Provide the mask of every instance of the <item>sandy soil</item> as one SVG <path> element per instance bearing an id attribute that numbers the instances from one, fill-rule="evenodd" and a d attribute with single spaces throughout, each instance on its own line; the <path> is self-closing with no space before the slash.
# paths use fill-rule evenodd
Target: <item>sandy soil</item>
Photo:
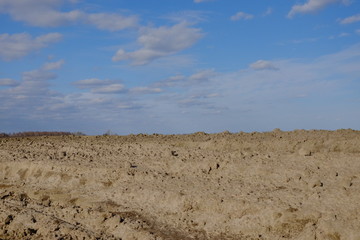
<path id="1" fill-rule="evenodd" d="M 12 138 L 0 138 L 0 239 L 120 239 L 124 240 L 147 239 L 185 239 L 250 239 L 254 240 L 299 239 L 360 240 L 360 132 L 351 130 L 325 131 L 304 131 L 284 132 L 277 130 L 272 132 L 262 133 L 212 134 L 198 133 L 190 135 L 83 136 Z"/>

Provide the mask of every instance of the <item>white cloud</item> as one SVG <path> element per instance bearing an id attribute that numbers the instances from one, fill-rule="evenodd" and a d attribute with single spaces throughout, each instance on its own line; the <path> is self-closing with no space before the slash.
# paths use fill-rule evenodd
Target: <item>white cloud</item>
<path id="1" fill-rule="evenodd" d="M 288 17 L 291 18 L 295 16 L 296 14 L 301 13 L 303 14 L 315 12 L 325 7 L 330 4 L 337 3 L 349 4 L 349 0 L 307 0 L 307 2 L 303 4 L 294 5 L 291 9 L 289 13 L 288 12 Z"/>
<path id="2" fill-rule="evenodd" d="M 102 30 L 116 31 L 124 29 L 129 27 L 133 27 L 137 25 L 138 18 L 135 16 L 123 16 L 119 14 L 107 13 L 94 13 L 90 14 L 79 10 L 74 10 L 66 12 L 63 12 L 59 10 L 62 5 L 67 2 L 75 4 L 79 1 L 73 0 L 0 0 L 0 13 L 8 13 L 15 21 L 21 21 L 33 26 L 44 27 L 55 27 L 70 24 L 81 22 L 91 24 Z"/>
<path id="3" fill-rule="evenodd" d="M 22 79 L 24 83 L 27 83 L 27 85 L 36 83 L 35 85 L 39 84 L 43 85 L 48 80 L 54 79 L 57 77 L 55 73 L 49 71 L 61 68 L 64 63 L 63 59 L 58 61 L 56 62 L 45 63 L 41 68 L 26 72 L 22 73 Z M 21 84 L 20 87 L 21 89 Z"/>
<path id="4" fill-rule="evenodd" d="M 199 83 L 208 81 L 210 78 L 216 76 L 217 73 L 212 69 L 207 69 L 209 70 L 203 70 L 196 73 L 190 76 L 189 79 L 190 82 L 194 82 Z"/>
<path id="5" fill-rule="evenodd" d="M 114 83 L 115 84 L 111 84 L 104 86 L 98 87 L 91 90 L 93 93 L 108 94 L 112 94 L 124 92 L 125 88 L 126 87 L 122 84 Z"/>
<path id="6" fill-rule="evenodd" d="M 48 34 L 40 35 L 39 37 L 35 38 L 35 41 L 39 43 L 40 44 L 47 44 L 56 42 L 60 40 L 61 40 L 62 36 L 60 33 L 50 33 Z"/>
<path id="7" fill-rule="evenodd" d="M 38 70 L 27 71 L 29 72 L 24 72 L 22 75 L 23 80 L 26 81 L 36 81 L 38 82 L 45 81 L 49 80 L 54 79 L 56 78 L 56 74 L 55 74 L 51 72 L 45 71 L 41 69 L 36 69 Z"/>
<path id="8" fill-rule="evenodd" d="M 159 87 L 172 87 L 182 85 L 186 81 L 186 77 L 182 75 L 179 74 L 179 75 L 172 76 L 163 80 L 159 81 L 154 84 L 154 86 Z"/>
<path id="9" fill-rule="evenodd" d="M 272 62 L 263 60 L 259 60 L 255 62 L 251 64 L 250 63 L 250 68 L 254 69 L 255 70 L 279 70 L 278 68 L 274 66 Z"/>
<path id="10" fill-rule="evenodd" d="M 85 89 L 97 87 L 109 84 L 112 83 L 108 80 L 103 80 L 96 78 L 92 78 L 88 79 L 80 80 L 72 83 L 80 89 Z"/>
<path id="11" fill-rule="evenodd" d="M 49 62 L 44 64 L 42 68 L 42 69 L 46 71 L 60 69 L 65 62 L 63 61 L 65 60 L 58 60 L 60 61 L 53 62 Z"/>
<path id="12" fill-rule="evenodd" d="M 345 18 L 341 20 L 340 21 L 341 24 L 349 24 L 353 23 L 358 22 L 360 21 L 360 14 L 356 14 L 358 15 L 355 15 Z"/>
<path id="13" fill-rule="evenodd" d="M 0 81 L 0 87 L 3 86 L 12 87 L 18 85 L 18 82 L 12 79 L 8 78 L 1 78 Z"/>
<path id="14" fill-rule="evenodd" d="M 139 121 L 134 119 L 141 119 L 128 114 L 124 115 L 124 111 L 131 111 L 136 114 L 135 110 L 141 111 L 142 105 L 123 94 L 111 94 L 122 92 L 123 86 L 117 83 L 102 85 L 97 89 L 91 89 L 93 92 L 63 94 L 57 91 L 50 89 L 51 80 L 57 76 L 46 71 L 50 65 L 47 63 L 39 68 L 22 74 L 22 79 L 15 85 L 4 88 L 0 88 L 0 121 L 1 125 L 11 122 L 11 130 L 7 129 L 6 131 L 22 131 L 21 126 L 25 125 L 24 130 L 28 130 L 34 127 L 39 130 L 48 129 L 52 131 L 59 130 L 64 127 L 70 131 L 90 131 L 86 128 L 90 126 L 93 128 L 94 124 L 102 130 L 98 131 L 106 131 L 102 127 L 104 123 L 112 121 L 116 118 L 121 122 L 122 126 L 128 126 L 135 122 L 140 125 Z M 2 79 L 1 84 L 9 85 L 15 82 Z M 82 81 L 83 84 L 97 84 L 95 80 Z M 110 128 L 107 123 L 105 128 Z M 78 125 L 82 120 L 83 124 Z M 70 130 L 69 126 L 74 126 Z M 16 128 L 12 128 L 15 124 Z"/>
<path id="15" fill-rule="evenodd" d="M 49 44 L 57 42 L 62 39 L 62 35 L 58 33 L 51 33 L 43 35 L 33 38 L 30 34 L 24 33 L 17 34 L 0 34 L 0 57 L 5 60 L 9 61 L 11 60 L 18 59 L 27 55 L 31 52 L 47 47 Z"/>
<path id="16" fill-rule="evenodd" d="M 180 74 L 178 75 L 172 76 L 163 80 L 154 83 L 153 86 L 156 87 L 163 87 L 167 88 L 176 87 L 185 87 L 189 86 L 200 85 L 207 82 L 208 81 L 212 78 L 216 76 L 218 74 L 212 69 L 206 69 L 197 72 L 189 76 L 185 76 Z"/>
<path id="17" fill-rule="evenodd" d="M 45 63 L 41 68 L 30 71 L 24 72 L 23 71 L 21 81 L 17 81 L 13 80 L 4 82 L 13 83 L 10 87 L 4 90 L 0 90 L 0 99 L 4 104 L 5 108 L 12 109 L 19 114 L 23 114 L 26 113 L 29 117 L 36 113 L 36 109 L 40 108 L 43 106 L 56 103 L 55 98 L 59 95 L 49 89 L 49 81 L 56 78 L 56 75 L 48 70 L 57 69 L 50 67 L 51 63 Z M 56 67 L 60 67 L 59 65 Z"/>
<path id="18" fill-rule="evenodd" d="M 130 93 L 139 94 L 154 94 L 163 92 L 164 91 L 160 88 L 154 87 L 136 87 L 131 89 L 130 88 Z"/>
<path id="19" fill-rule="evenodd" d="M 23 81 L 34 82 L 45 82 L 48 80 L 54 79 L 58 76 L 54 73 L 49 71 L 52 70 L 60 69 L 64 63 L 64 61 L 62 60 L 58 60 L 60 61 L 54 62 L 45 63 L 41 68 L 26 72 L 22 73 L 22 77 Z"/>
<path id="20" fill-rule="evenodd" d="M 65 24 L 71 23 L 78 20 L 82 17 L 82 12 L 76 10 L 67 12 L 61 12 L 56 9 L 61 6 L 64 1 L 60 0 L 0 0 L 0 12 L 4 12 L 9 14 L 14 20 L 18 21 L 22 21 L 34 26 L 49 27 L 59 26 Z"/>
<path id="21" fill-rule="evenodd" d="M 360 35 L 360 29 L 356 29 L 358 30 L 355 30 L 355 34 L 356 33 Z"/>
<path id="22" fill-rule="evenodd" d="M 183 22 L 170 27 L 164 26 L 157 28 L 145 27 L 140 30 L 140 35 L 136 41 L 143 47 L 133 52 L 127 52 L 123 49 L 119 49 L 113 57 L 113 61 L 117 61 L 130 60 L 133 65 L 143 65 L 148 63 L 158 58 L 159 58 L 174 54 L 180 51 L 190 47 L 198 41 L 203 35 L 200 29 L 196 28 L 189 27 L 189 23 Z"/>
<path id="23" fill-rule="evenodd" d="M 255 17 L 251 14 L 250 14 L 243 12 L 237 12 L 235 15 L 231 16 L 231 20 L 235 21 L 243 19 L 245 20 L 249 20 L 254 18 Z"/>
<path id="24" fill-rule="evenodd" d="M 80 80 L 72 83 L 80 89 L 90 89 L 92 93 L 107 94 L 120 93 L 125 92 L 125 86 L 122 84 L 109 80 L 103 80 L 96 78 L 92 78 L 88 79 Z"/>
<path id="25" fill-rule="evenodd" d="M 94 14 L 88 14 L 87 18 L 88 22 L 94 25 L 99 29 L 113 31 L 117 31 L 122 30 L 126 28 L 133 27 L 137 25 L 138 19 L 136 16 L 133 16 L 125 17 L 118 14 L 101 13 L 98 13 Z"/>

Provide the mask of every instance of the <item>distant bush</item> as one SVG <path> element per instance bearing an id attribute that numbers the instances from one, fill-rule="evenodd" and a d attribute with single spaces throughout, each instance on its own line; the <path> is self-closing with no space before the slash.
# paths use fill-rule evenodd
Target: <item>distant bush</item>
<path id="1" fill-rule="evenodd" d="M 81 132 L 74 132 L 76 133 L 72 133 L 72 135 L 79 136 L 86 136 L 86 134 Z"/>
<path id="2" fill-rule="evenodd" d="M 110 130 L 109 130 L 102 135 L 104 136 L 116 136 L 118 135 Z"/>
<path id="3" fill-rule="evenodd" d="M 0 133 L 0 137 L 9 137 L 9 135 L 5 133 Z"/>
<path id="4" fill-rule="evenodd" d="M 79 136 L 83 136 L 86 134 L 79 132 L 74 133 L 68 132 L 56 132 L 40 131 L 32 132 L 34 131 L 30 131 L 28 132 L 24 132 L 12 133 L 6 134 L 8 133 L 0 133 L 0 137 L 24 137 L 43 136 L 65 136 L 74 135 Z"/>

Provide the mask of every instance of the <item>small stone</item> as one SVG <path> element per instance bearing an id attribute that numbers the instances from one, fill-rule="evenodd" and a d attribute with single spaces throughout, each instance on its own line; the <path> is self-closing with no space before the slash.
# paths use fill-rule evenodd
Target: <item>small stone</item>
<path id="1" fill-rule="evenodd" d="M 323 183 L 319 180 L 318 180 L 314 182 L 312 186 L 313 188 L 318 187 L 323 187 Z"/>
<path id="2" fill-rule="evenodd" d="M 33 235 L 37 233 L 37 229 L 28 228 L 27 231 L 27 232 L 29 235 Z"/>
<path id="3" fill-rule="evenodd" d="M 8 216 L 5 220 L 5 225 L 8 225 L 13 221 L 14 217 L 12 215 L 8 215 Z"/>
<path id="4" fill-rule="evenodd" d="M 312 156 L 312 152 L 309 150 L 302 148 L 298 151 L 299 155 L 304 156 Z"/>

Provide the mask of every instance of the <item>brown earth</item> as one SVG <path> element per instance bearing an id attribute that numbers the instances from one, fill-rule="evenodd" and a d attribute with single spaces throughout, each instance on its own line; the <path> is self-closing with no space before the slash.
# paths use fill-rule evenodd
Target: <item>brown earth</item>
<path id="1" fill-rule="evenodd" d="M 146 239 L 200 239 L 243 239 L 274 240 L 279 239 L 360 240 L 360 132 L 351 130 L 325 131 L 304 131 L 284 132 L 276 130 L 268 133 L 228 133 L 212 134 L 198 133 L 189 135 L 78 136 L 11 138 L 0 138 L 0 239 L 120 239 L 125 240 Z"/>

